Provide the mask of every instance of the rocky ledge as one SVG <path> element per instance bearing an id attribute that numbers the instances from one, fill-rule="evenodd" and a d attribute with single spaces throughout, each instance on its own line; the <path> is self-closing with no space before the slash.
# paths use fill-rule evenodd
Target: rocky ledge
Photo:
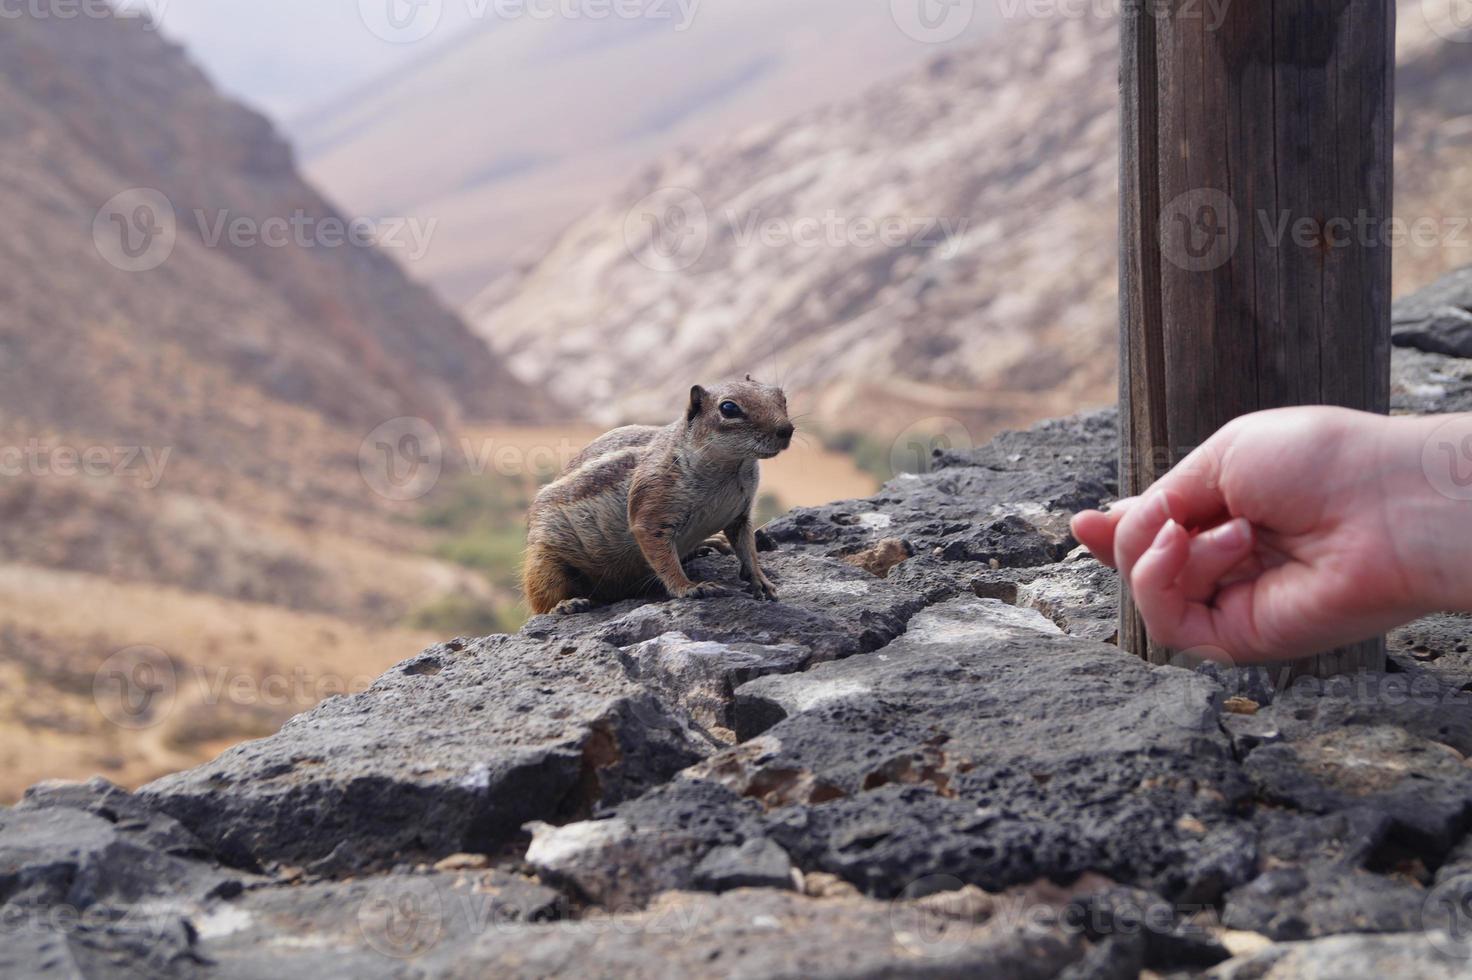
<path id="1" fill-rule="evenodd" d="M 1067 516 L 1116 494 L 1115 418 L 1098 412 L 1005 435 L 975 452 L 937 455 L 930 474 L 898 478 L 873 498 L 794 512 L 767 528 L 761 547 L 784 598 L 625 603 L 577 617 L 535 619 L 516 635 L 450 641 L 396 667 L 363 693 L 329 700 L 269 737 L 130 793 L 103 782 L 39 785 L 0 817 L 0 975 L 238 977 L 798 976 L 1219 977 L 1465 976 L 1472 972 L 1472 619 L 1441 615 L 1396 632 L 1389 674 L 1285 685 L 1249 671 L 1146 666 L 1113 647 L 1117 581 L 1069 539 Z M 1396 352 L 1397 402 L 1404 411 L 1472 410 L 1472 361 L 1410 348 Z M 736 581 L 733 558 L 699 558 L 699 576 Z"/>

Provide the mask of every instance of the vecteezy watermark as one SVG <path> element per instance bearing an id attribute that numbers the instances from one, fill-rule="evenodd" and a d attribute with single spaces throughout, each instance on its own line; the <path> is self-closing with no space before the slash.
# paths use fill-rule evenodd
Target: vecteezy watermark
<path id="1" fill-rule="evenodd" d="M 1422 463 L 1425 476 L 1436 491 L 1449 499 L 1460 501 L 1472 501 L 1472 414 L 1462 414 L 1449 417 L 1434 430 L 1423 446 Z"/>
<path id="2" fill-rule="evenodd" d="M 121 908 L 121 902 L 96 901 L 83 904 L 9 902 L 0 906 L 0 948 L 8 948 L 15 943 L 15 937 L 29 933 L 60 938 L 62 948 L 73 938 L 85 946 L 103 934 L 120 946 L 125 944 L 130 952 L 127 972 L 133 975 L 169 976 L 177 973 L 180 961 L 194 944 L 193 928 L 175 904 L 144 901 Z"/>
<path id="3" fill-rule="evenodd" d="M 1423 903 L 1421 915 L 1421 925 L 1432 947 L 1447 957 L 1464 961 L 1472 959 L 1472 872 L 1452 875 L 1434 886 L 1428 893 Z"/>
<path id="4" fill-rule="evenodd" d="M 440 894 L 431 879 L 414 876 L 392 876 L 375 883 L 371 894 L 359 906 L 357 914 L 358 928 L 368 945 L 382 955 L 397 959 L 411 959 L 424 955 L 439 942 L 444 930 L 445 908 Z"/>
<path id="5" fill-rule="evenodd" d="M 1209 272 L 1225 266 L 1238 251 L 1243 232 L 1257 236 L 1255 240 L 1270 249 L 1295 248 L 1322 254 L 1353 248 L 1365 249 L 1415 247 L 1472 249 L 1472 217 L 1457 216 L 1383 217 L 1362 209 L 1353 215 L 1309 216 L 1282 209 L 1275 212 L 1260 208 L 1250 217 L 1243 215 L 1231 196 L 1215 188 L 1197 188 L 1178 195 L 1161 210 L 1158 232 L 1163 258 L 1187 272 Z"/>
<path id="6" fill-rule="evenodd" d="M 82 447 L 48 444 L 32 437 L 24 445 L 0 446 L 0 477 L 16 478 L 25 475 L 36 477 L 121 477 L 133 480 L 143 489 L 152 490 L 161 484 L 173 447 L 107 446 Z"/>
<path id="7" fill-rule="evenodd" d="M 704 255 L 710 239 L 710 218 L 703 202 L 694 192 L 684 188 L 672 187 L 657 190 L 641 199 L 626 213 L 623 232 L 626 248 L 640 263 L 657 272 L 677 272 L 690 268 Z"/>
<path id="8" fill-rule="evenodd" d="M 890 0 L 891 16 L 899 29 L 912 39 L 926 44 L 944 44 L 958 39 L 969 29 L 975 18 L 977 10 L 976 0 Z"/>
<path id="9" fill-rule="evenodd" d="M 1223 697 L 1223 685 L 1217 678 L 1230 672 L 1235 666 L 1233 659 L 1225 650 L 1214 647 L 1199 647 L 1174 653 L 1168 665 L 1190 671 L 1180 686 L 1178 695 L 1167 700 L 1162 710 L 1166 718 L 1178 727 L 1190 732 L 1216 731 L 1219 702 Z"/>
<path id="10" fill-rule="evenodd" d="M 40 20 L 109 19 L 116 18 L 144 18 L 149 29 L 156 29 L 171 0 L 0 0 L 0 20 L 14 20 L 25 18 Z"/>
<path id="11" fill-rule="evenodd" d="M 427 253 L 439 223 L 437 218 L 421 219 L 416 217 L 344 218 L 333 214 L 315 215 L 299 209 L 289 214 L 265 216 L 241 215 L 225 209 L 194 208 L 183 219 L 167 196 L 155 188 L 133 188 L 115 195 L 98 210 L 93 221 L 93 243 L 102 259 L 125 272 L 147 272 L 158 268 L 172 256 L 182 227 L 190 226 L 205 248 L 330 249 L 348 247 L 401 251 L 409 262 L 420 261 Z"/>
<path id="12" fill-rule="evenodd" d="M 357 926 L 366 945 L 388 959 L 412 961 L 432 953 L 452 935 L 460 943 L 493 933 L 516 933 L 536 921 L 538 934 L 545 937 L 555 930 L 572 932 L 575 941 L 538 943 L 527 949 L 526 972 L 539 976 L 561 975 L 571 956 L 595 937 L 607 934 L 626 936 L 668 936 L 687 939 L 698 930 L 703 910 L 701 903 L 672 903 L 656 909 L 646 909 L 631 903 L 591 906 L 573 916 L 562 898 L 548 902 L 534 895 L 468 886 L 453 869 L 442 873 L 398 874 L 374 879 L 356 909 Z"/>
<path id="13" fill-rule="evenodd" d="M 486 21 L 551 20 L 600 22 L 611 20 L 665 22 L 676 32 L 688 32 L 697 16 L 701 0 L 359 0 L 360 18 L 369 31 L 381 40 L 396 44 L 410 44 L 425 40 L 436 32 L 444 20 L 447 3 L 463 3 L 463 17 L 454 18 L 455 23 Z"/>
<path id="14" fill-rule="evenodd" d="M 1175 266 L 1187 272 L 1211 271 L 1225 265 L 1237 250 L 1240 234 L 1240 224 L 1236 205 L 1228 195 L 1216 189 L 1198 188 L 1176 196 L 1161 212 L 1159 230 L 1162 255 Z"/>
<path id="15" fill-rule="evenodd" d="M 420 499 L 436 487 L 453 453 L 458 453 L 457 463 L 470 476 L 483 476 L 488 474 L 517 479 L 550 477 L 562 472 L 583 446 L 566 437 L 527 446 L 491 437 L 483 438 L 463 437 L 451 446 L 433 423 L 418 417 L 400 417 L 381 424 L 366 436 L 359 447 L 359 473 L 372 491 L 389 500 L 401 502 Z"/>
<path id="16" fill-rule="evenodd" d="M 964 910 L 943 910 L 923 901 L 934 896 L 962 895 L 964 886 L 960 879 L 948 874 L 932 874 L 910 882 L 889 908 L 890 926 L 895 943 L 911 956 L 932 960 L 951 959 L 965 951 L 982 925 L 982 917 L 966 915 Z"/>
<path id="17" fill-rule="evenodd" d="M 154 727 L 167 720 L 181 703 L 213 707 L 225 705 L 279 709 L 310 706 L 330 697 L 367 689 L 374 679 L 368 675 L 345 677 L 329 673 L 313 673 L 299 666 L 284 672 L 256 673 L 220 664 L 194 665 L 182 670 L 173 657 L 155 646 L 139 645 L 120 650 L 108 657 L 93 674 L 94 701 L 104 718 L 119 728 L 136 731 Z"/>
<path id="18" fill-rule="evenodd" d="M 1421 10 L 1427 22 L 1435 33 L 1444 39 L 1460 43 L 1472 43 L 1472 0 L 1421 0 Z"/>
<path id="19" fill-rule="evenodd" d="M 687 188 L 671 187 L 658 189 L 640 200 L 624 216 L 624 242 L 630 256 L 656 272 L 679 272 L 695 266 L 704 256 L 717 233 L 734 248 L 801 249 L 879 248 L 892 249 L 938 250 L 947 257 L 954 252 L 956 242 L 969 228 L 969 219 L 937 216 L 849 215 L 833 207 L 817 214 L 766 216 L 759 209 L 744 211 L 730 207 L 713 216 L 699 195 Z"/>
<path id="20" fill-rule="evenodd" d="M 133 188 L 119 193 L 103 204 L 94 217 L 93 228 L 94 245 L 99 255 L 112 266 L 126 272 L 145 272 L 158 268 L 172 255 L 177 239 L 176 215 L 172 204 L 162 192 L 151 188 Z"/>
<path id="21" fill-rule="evenodd" d="M 1110 20 L 1148 16 L 1161 21 L 1201 22 L 1207 31 L 1216 31 L 1224 22 L 1232 0 L 997 0 L 998 10 L 1003 19 L 1081 20 L 1086 19 Z"/>
<path id="22" fill-rule="evenodd" d="M 932 874 L 910 884 L 890 906 L 890 925 L 895 944 L 911 956 L 933 960 L 951 959 L 965 952 L 983 925 L 1002 934 L 1085 936 L 1096 942 L 1108 936 L 1135 936 L 1149 934 L 1206 940 L 1217 915 L 1210 904 L 1169 903 L 1162 899 L 1139 900 L 1122 893 L 1081 888 L 1075 889 L 1042 884 L 1013 889 L 1001 894 L 989 894 L 976 887 L 967 887 L 954 875 Z"/>
<path id="23" fill-rule="evenodd" d="M 1337 216 L 1323 219 L 1299 215 L 1285 209 L 1275 214 L 1259 210 L 1257 218 L 1264 240 L 1277 249 L 1287 243 L 1302 249 L 1326 251 L 1356 247 L 1372 248 L 1381 247 L 1400 248 L 1409 245 L 1419 247 L 1472 248 L 1472 218 L 1453 216 L 1411 218 L 1380 218 L 1362 210 L 1353 216 Z"/>
<path id="24" fill-rule="evenodd" d="M 906 428 L 892 443 L 889 456 L 890 472 L 896 476 L 903 474 L 925 474 L 931 472 L 939 458 L 946 452 L 967 452 L 976 446 L 968 428 L 958 420 L 944 416 L 920 420 Z"/>
<path id="25" fill-rule="evenodd" d="M 369 219 L 364 217 L 345 219 L 334 215 L 316 216 L 299 209 L 290 215 L 261 218 L 232 214 L 227 210 L 196 209 L 192 213 L 201 239 L 207 248 L 216 248 L 223 244 L 239 249 L 262 247 L 275 249 L 295 247 L 304 249 L 354 247 L 403 251 L 408 261 L 419 261 L 426 255 L 439 222 L 437 218 L 394 217 Z"/>
<path id="26" fill-rule="evenodd" d="M 119 728 L 130 730 L 142 730 L 158 724 L 170 714 L 176 701 L 178 678 L 176 668 L 171 656 L 156 647 L 140 645 L 120 650 L 108 657 L 94 674 L 93 692 L 94 701 L 104 718 Z"/>
<path id="27" fill-rule="evenodd" d="M 437 484 L 444 467 L 444 445 L 437 428 L 426 420 L 414 417 L 400 417 L 381 424 L 365 437 L 359 447 L 359 473 L 372 491 L 389 500 L 402 502 L 419 499 L 431 491 Z"/>
<path id="28" fill-rule="evenodd" d="M 1214 732 L 1223 713 L 1251 715 L 1272 704 L 1282 717 L 1325 700 L 1355 707 L 1358 716 L 1373 717 L 1408 708 L 1455 710 L 1466 704 L 1467 696 L 1458 688 L 1446 686 L 1430 675 L 1419 673 L 1362 673 L 1321 678 L 1310 675 L 1296 675 L 1279 664 L 1239 664 L 1224 650 L 1212 647 L 1202 647 L 1174 654 L 1169 665 L 1193 671 L 1162 709 L 1168 721 L 1190 732 Z"/>

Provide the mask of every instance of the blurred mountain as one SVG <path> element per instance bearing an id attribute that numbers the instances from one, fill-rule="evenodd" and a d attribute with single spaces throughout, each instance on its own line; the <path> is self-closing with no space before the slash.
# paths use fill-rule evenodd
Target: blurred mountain
<path id="1" fill-rule="evenodd" d="M 828 427 L 893 434 L 918 421 L 938 430 L 960 420 L 977 440 L 990 432 L 1115 398 L 1117 237 L 1117 21 L 1090 18 L 1020 20 L 970 51 L 945 54 L 902 81 L 790 122 L 749 129 L 719 145 L 672 154 L 567 231 L 540 261 L 487 289 L 468 309 L 482 334 L 526 381 L 578 378 L 577 397 L 601 421 L 656 417 L 680 384 L 751 371 L 778 378 L 798 392 Z M 1396 214 L 1431 229 L 1397 250 L 1397 293 L 1415 289 L 1472 260 L 1467 203 L 1472 196 L 1472 37 L 1433 30 L 1419 3 L 1406 3 L 1401 19 Z M 874 231 L 892 218 L 899 233 L 887 243 Z"/>
<path id="2" fill-rule="evenodd" d="M 34 767 L 53 737 L 59 758 L 72 759 L 69 739 L 99 724 L 89 700 L 75 702 L 73 685 L 113 650 L 139 643 L 163 646 L 182 663 L 243 671 L 311 659 L 328 648 L 361 656 L 367 676 L 423 641 L 423 634 L 396 628 L 419 606 L 451 594 L 490 599 L 492 587 L 468 570 L 427 557 L 432 539 L 359 466 L 369 433 L 387 420 L 411 415 L 446 434 L 465 422 L 545 418 L 548 402 L 511 376 L 460 319 L 404 274 L 390 244 L 346 243 L 340 216 L 298 173 L 289 147 L 265 119 L 220 97 L 196 68 L 141 19 L 8 16 L 0 33 L 0 383 L 0 630 L 0 688 L 6 690 L 4 720 L 36 719 L 27 735 L 0 744 L 25 748 L 25 759 L 0 758 L 0 770 Z M 136 761 L 103 737 L 86 750 L 96 765 L 126 774 Z M 180 763 L 152 755 L 159 769 Z"/>
<path id="3" fill-rule="evenodd" d="M 657 0 L 635 5 L 646 12 L 638 18 L 546 16 L 550 3 L 526 3 L 526 16 L 475 20 L 447 41 L 443 29 L 422 43 L 424 55 L 323 107 L 288 121 L 312 176 L 343 204 L 365 214 L 433 216 L 442 229 L 421 267 L 426 278 L 457 302 L 469 298 L 510 265 L 537 257 L 565 225 L 616 189 L 649 161 L 682 144 L 703 145 L 749 125 L 783 118 L 853 94 L 921 62 L 937 49 L 903 30 L 905 3 L 888 0 Z M 991 7 L 955 5 L 966 15 L 943 33 L 950 40 L 978 39 L 991 27 Z"/>

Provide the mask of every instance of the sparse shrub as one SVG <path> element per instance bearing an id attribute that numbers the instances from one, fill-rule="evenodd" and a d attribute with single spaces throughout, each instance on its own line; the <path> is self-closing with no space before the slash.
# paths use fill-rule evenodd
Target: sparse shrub
<path id="1" fill-rule="evenodd" d="M 443 532 L 444 536 L 432 551 L 438 557 L 481 572 L 495 586 L 511 589 L 518 585 L 520 563 L 525 546 L 525 513 L 535 491 L 533 483 L 500 478 L 465 476 L 448 484 L 428 499 L 420 517 L 420 523 L 429 528 Z"/>
<path id="2" fill-rule="evenodd" d="M 516 606 L 500 604 L 484 599 L 462 594 L 451 594 L 440 597 L 410 614 L 405 623 L 408 628 L 422 630 L 446 636 L 456 635 L 475 636 L 515 632 L 525 623 L 526 615 Z"/>
<path id="3" fill-rule="evenodd" d="M 822 445 L 828 450 L 849 456 L 860 470 L 883 482 L 893 479 L 897 475 L 893 469 L 891 448 L 889 444 L 864 433 L 848 430 L 837 432 L 818 430 L 817 435 Z"/>
<path id="4" fill-rule="evenodd" d="M 786 513 L 788 509 L 777 494 L 772 492 L 759 493 L 755 507 L 755 522 L 757 527 L 761 527 Z"/>

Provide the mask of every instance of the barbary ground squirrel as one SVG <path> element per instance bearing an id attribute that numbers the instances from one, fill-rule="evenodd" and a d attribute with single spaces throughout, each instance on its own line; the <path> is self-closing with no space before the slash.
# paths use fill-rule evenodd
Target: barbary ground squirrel
<path id="1" fill-rule="evenodd" d="M 718 532 L 723 532 L 740 563 L 742 577 L 758 595 L 776 600 L 777 590 L 759 567 L 752 514 L 759 481 L 758 460 L 773 458 L 790 445 L 794 431 L 783 390 L 748 379 L 708 389 L 693 387 L 684 417 L 666 427 L 628 426 L 606 433 L 572 459 L 560 477 L 539 492 L 529 511 L 528 546 L 522 570 L 524 592 L 534 613 L 580 613 L 602 603 L 649 594 L 660 585 L 671 598 L 705 598 L 729 593 L 717 583 L 691 581 L 681 564 Z"/>

